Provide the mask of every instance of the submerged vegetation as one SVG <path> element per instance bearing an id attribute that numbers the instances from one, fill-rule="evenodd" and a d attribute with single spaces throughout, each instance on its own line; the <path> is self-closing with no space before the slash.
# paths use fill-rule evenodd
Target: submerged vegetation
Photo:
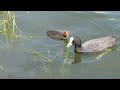
<path id="1" fill-rule="evenodd" d="M 30 54 L 34 55 L 35 56 L 39 56 L 40 57 L 40 61 L 41 61 L 44 62 L 42 61 L 47 62 L 52 62 L 54 61 L 48 58 L 42 54 L 38 52 L 33 51 L 35 50 L 27 49 L 26 49 L 24 50 Z"/>

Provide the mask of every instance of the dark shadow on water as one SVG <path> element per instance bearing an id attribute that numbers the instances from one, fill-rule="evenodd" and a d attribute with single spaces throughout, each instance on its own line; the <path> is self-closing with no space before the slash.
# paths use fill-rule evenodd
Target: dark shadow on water
<path id="1" fill-rule="evenodd" d="M 77 64 L 81 62 L 81 54 L 79 53 L 74 52 L 74 62 L 73 60 L 72 64 Z"/>

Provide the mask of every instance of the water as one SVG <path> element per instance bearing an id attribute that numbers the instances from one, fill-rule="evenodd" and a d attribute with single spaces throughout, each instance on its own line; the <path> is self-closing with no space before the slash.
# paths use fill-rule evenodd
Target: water
<path id="1" fill-rule="evenodd" d="M 0 78 L 21 78 L 28 79 L 30 78 L 35 79 L 39 79 L 43 78 L 48 79 L 52 78 L 55 79 L 74 78 L 85 79 L 94 78 L 92 79 L 99 78 L 97 79 L 106 78 L 120 78 L 120 69 L 119 71 L 120 65 L 120 38 L 118 38 L 117 45 L 114 50 L 110 52 L 105 54 L 101 57 L 98 59 L 95 58 L 99 55 L 97 54 L 85 54 L 80 55 L 76 53 L 74 53 L 74 46 L 71 47 L 68 59 L 65 58 L 66 54 L 66 44 L 62 41 L 56 41 L 49 38 L 46 33 L 48 29 L 58 29 L 62 31 L 66 29 L 70 32 L 71 36 L 79 36 L 83 42 L 87 41 L 87 40 L 99 37 L 111 35 L 120 35 L 120 12 L 114 11 L 90 11 L 68 11 L 70 12 L 64 11 L 28 11 L 30 12 L 24 11 L 15 11 L 16 21 L 17 24 L 19 29 L 23 32 L 23 35 L 27 35 L 32 36 L 32 38 L 27 40 L 28 39 L 23 39 L 13 40 L 13 41 L 12 45 L 6 48 L 5 49 L 1 41 L 0 50 Z M 35 53 L 30 53 L 26 51 L 28 50 L 32 50 L 37 53 L 39 53 L 52 60 L 52 62 L 44 61 L 46 59 L 41 59 L 40 55 L 35 55 Z"/>

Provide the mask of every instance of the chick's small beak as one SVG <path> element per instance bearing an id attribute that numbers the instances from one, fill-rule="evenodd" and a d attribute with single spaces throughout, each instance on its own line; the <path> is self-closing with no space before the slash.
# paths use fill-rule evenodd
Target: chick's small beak
<path id="1" fill-rule="evenodd" d="M 69 48 L 71 47 L 73 43 L 72 43 L 74 39 L 75 38 L 71 37 L 69 42 L 66 47 Z"/>
<path id="2" fill-rule="evenodd" d="M 62 34 L 67 37 L 69 36 L 69 32 L 67 31 L 66 31 Z"/>
<path id="3" fill-rule="evenodd" d="M 69 36 L 69 32 L 67 30 L 66 32 L 66 36 L 68 37 Z"/>

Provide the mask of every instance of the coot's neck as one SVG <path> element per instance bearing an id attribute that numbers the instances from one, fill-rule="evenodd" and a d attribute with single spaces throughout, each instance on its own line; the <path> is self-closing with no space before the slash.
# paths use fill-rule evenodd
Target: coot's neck
<path id="1" fill-rule="evenodd" d="M 75 49 L 74 47 L 75 52 L 81 52 L 82 50 L 82 44 L 81 46 L 82 43 L 80 39 L 79 43 L 75 44 Z"/>
<path id="2" fill-rule="evenodd" d="M 80 45 L 76 45 L 75 43 L 75 47 L 74 50 L 75 52 L 79 52 L 82 51 L 82 47 L 80 43 Z"/>
<path id="3" fill-rule="evenodd" d="M 79 42 L 75 44 L 75 49 L 76 47 L 81 48 L 82 41 L 80 39 Z"/>
<path id="4" fill-rule="evenodd" d="M 77 47 L 81 48 L 81 43 L 80 45 L 76 45 L 75 43 L 75 49 Z"/>

